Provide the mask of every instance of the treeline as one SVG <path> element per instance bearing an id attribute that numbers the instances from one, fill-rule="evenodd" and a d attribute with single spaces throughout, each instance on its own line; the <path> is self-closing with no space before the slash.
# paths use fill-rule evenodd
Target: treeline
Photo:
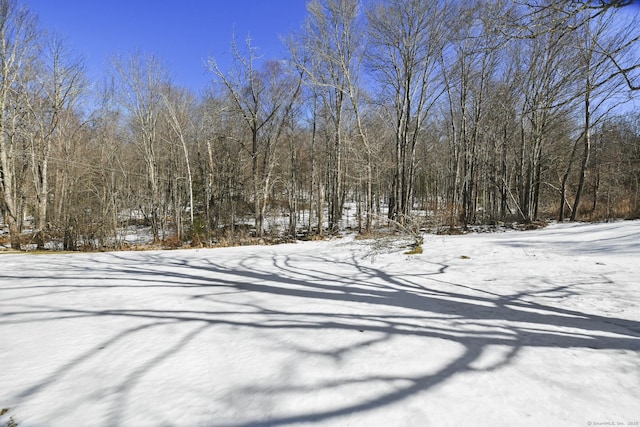
<path id="1" fill-rule="evenodd" d="M 63 40 L 43 30 L 32 12 L 19 0 L 0 0 L 0 209 L 13 249 L 30 242 L 41 247 L 52 241 L 67 249 L 122 247 L 128 226 L 146 225 L 157 243 L 206 245 L 242 238 L 291 238 L 337 232 L 348 226 L 366 234 L 382 226 L 410 230 L 545 219 L 593 220 L 640 216 L 640 113 L 632 107 L 638 99 L 640 27 L 631 1 L 543 1 L 311 0 L 301 30 L 285 39 L 288 55 L 283 58 L 262 58 L 254 40 L 231 41 L 232 63 L 226 68 L 210 57 L 211 89 L 197 94 L 172 83 L 168 65 L 152 54 L 137 52 L 114 57 L 103 84 L 87 81 L 82 60 Z"/>

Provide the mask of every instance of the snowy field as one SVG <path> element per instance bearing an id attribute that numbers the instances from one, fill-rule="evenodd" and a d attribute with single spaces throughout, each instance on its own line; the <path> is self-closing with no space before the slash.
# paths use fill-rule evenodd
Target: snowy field
<path id="1" fill-rule="evenodd" d="M 127 252 L 84 254 L 0 254 L 0 407 L 10 410 L 0 417 L 0 427 L 14 421 L 20 426 L 409 426 L 539 426 L 640 425 L 640 221 L 603 224 L 563 224 L 536 231 L 450 236 L 426 236 L 423 255 L 405 255 L 405 242 L 344 239 L 276 246 L 154 252 Z"/>

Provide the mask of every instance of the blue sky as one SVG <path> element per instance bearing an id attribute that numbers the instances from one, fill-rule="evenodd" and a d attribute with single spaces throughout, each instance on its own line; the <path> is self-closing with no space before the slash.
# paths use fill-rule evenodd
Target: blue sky
<path id="1" fill-rule="evenodd" d="M 69 46 L 85 56 L 90 79 L 99 79 L 108 64 L 110 57 L 119 52 L 128 53 L 137 50 L 154 53 L 166 61 L 173 74 L 175 83 L 199 91 L 207 87 L 211 77 L 203 63 L 209 55 L 215 55 L 223 67 L 228 54 L 233 32 L 242 42 L 250 32 L 254 46 L 258 46 L 266 59 L 283 57 L 284 49 L 279 37 L 300 28 L 306 12 L 306 0 L 111 0 L 22 0 L 28 3 L 46 29 L 54 31 L 65 37 Z"/>

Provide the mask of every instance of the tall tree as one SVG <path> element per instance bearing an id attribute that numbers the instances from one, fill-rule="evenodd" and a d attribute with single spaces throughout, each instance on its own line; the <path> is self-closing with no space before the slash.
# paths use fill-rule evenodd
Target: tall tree
<path id="1" fill-rule="evenodd" d="M 308 15 L 304 25 L 300 49 L 306 53 L 308 60 L 305 66 L 306 77 L 315 88 L 315 93 L 319 98 L 320 103 L 314 111 L 323 113 L 327 125 L 324 130 L 327 140 L 326 188 L 328 207 L 328 225 L 331 232 L 337 231 L 342 217 L 345 198 L 345 166 L 344 157 L 346 151 L 345 120 L 346 108 L 349 101 L 349 76 L 356 52 L 358 36 L 356 29 L 359 6 L 358 0 L 310 0 L 307 5 Z M 297 60 L 299 67 L 302 62 Z"/>
<path id="2" fill-rule="evenodd" d="M 59 36 L 48 35 L 38 66 L 37 79 L 30 85 L 22 89 L 29 94 L 24 100 L 29 112 L 29 120 L 33 123 L 32 132 L 29 136 L 30 160 L 35 196 L 35 237 L 38 248 L 44 247 L 50 189 L 49 178 L 49 163 L 55 145 L 61 144 L 75 131 L 74 127 L 78 125 L 76 121 L 66 120 L 65 116 L 77 114 L 78 103 L 84 84 L 83 62 L 81 58 L 73 53 Z M 64 125 L 70 125 L 72 128 L 64 129 Z"/>
<path id="3" fill-rule="evenodd" d="M 36 18 L 27 7 L 22 5 L 16 0 L 0 0 L 0 192 L 2 196 L 3 209 L 10 233 L 11 245 L 13 249 L 20 249 L 20 240 L 19 217 L 20 213 L 17 189 L 20 183 L 16 181 L 16 163 L 18 155 L 16 144 L 17 138 L 15 132 L 16 124 L 24 110 L 21 104 L 19 87 L 24 86 L 25 74 L 32 66 L 39 53 L 39 32 Z"/>
<path id="4" fill-rule="evenodd" d="M 415 176 L 417 143 L 427 116 L 443 92 L 438 59 L 442 50 L 447 27 L 444 4 L 436 1 L 406 0 L 386 0 L 375 2 L 368 13 L 370 45 L 368 49 L 370 57 L 370 64 L 375 74 L 375 78 L 382 89 L 382 99 L 389 100 L 395 136 L 395 147 L 394 152 L 395 164 L 389 204 L 389 217 L 404 224 L 405 218 L 410 216 L 413 205 L 413 187 Z"/>
<path id="5" fill-rule="evenodd" d="M 513 40 L 518 46 L 519 55 L 516 60 L 520 69 L 520 86 L 522 95 L 520 111 L 521 131 L 516 161 L 517 208 L 523 221 L 528 222 L 536 220 L 538 216 L 546 151 L 553 125 L 566 116 L 568 106 L 576 100 L 575 85 L 577 74 L 576 67 L 571 65 L 576 53 L 571 47 L 575 42 L 573 33 L 557 31 L 540 31 L 540 28 L 555 25 L 554 15 L 549 16 L 532 18 L 529 37 Z"/>
<path id="6" fill-rule="evenodd" d="M 578 184 L 570 218 L 573 222 L 577 219 L 584 187 L 587 167 L 591 156 L 593 130 L 606 115 L 607 111 L 616 107 L 616 101 L 621 93 L 626 92 L 629 87 L 628 74 L 624 76 L 616 66 L 627 58 L 636 63 L 631 68 L 636 68 L 640 66 L 640 57 L 629 53 L 636 52 L 640 43 L 640 32 L 636 18 L 627 25 L 621 26 L 622 21 L 616 16 L 619 9 L 611 8 L 605 12 L 591 18 L 577 31 L 583 104 L 583 125 L 582 136 L 583 146 L 580 164 Z M 565 203 L 561 203 L 560 212 L 560 219 L 562 220 L 562 211 Z M 574 160 L 572 155 L 569 165 Z"/>
<path id="7" fill-rule="evenodd" d="M 366 188 L 366 221 L 365 230 L 369 232 L 372 221 L 373 194 L 372 190 L 373 174 L 373 148 L 371 139 L 367 130 L 364 105 L 365 93 L 361 84 L 366 45 L 366 28 L 361 12 L 361 4 L 356 0 L 333 0 L 325 1 L 315 0 L 308 3 L 309 14 L 299 43 L 290 43 L 289 48 L 298 67 L 303 70 L 309 85 L 313 87 L 314 99 L 314 112 L 318 112 L 317 103 L 319 99 L 323 104 L 322 110 L 328 113 L 329 120 L 332 124 L 332 142 L 328 151 L 329 201 L 329 229 L 334 230 L 342 216 L 345 190 L 343 161 L 346 132 L 343 128 L 347 120 L 352 120 L 356 143 L 354 147 L 356 152 L 364 151 L 365 163 L 364 179 Z"/>
<path id="8" fill-rule="evenodd" d="M 459 3 L 449 11 L 450 16 L 457 16 L 457 22 L 451 26 L 450 45 L 442 55 L 442 72 L 448 97 L 450 138 L 454 155 L 453 181 L 461 200 L 452 200 L 452 207 L 460 206 L 459 218 L 465 227 L 470 223 L 475 222 L 481 186 L 487 177 L 483 175 L 489 172 L 484 167 L 482 156 L 493 157 L 496 153 L 487 153 L 487 150 L 495 151 L 494 142 L 486 125 L 492 95 L 495 90 L 494 83 L 500 64 L 500 51 L 506 40 L 494 30 L 495 24 L 490 17 L 500 14 L 505 8 L 501 2 L 476 1 L 469 3 Z"/>
<path id="9" fill-rule="evenodd" d="M 250 144 L 242 144 L 249 152 L 251 159 L 254 211 L 256 232 L 259 237 L 264 235 L 265 215 L 273 182 L 273 173 L 277 160 L 275 153 L 282 139 L 282 135 L 302 86 L 301 75 L 296 76 L 281 62 L 266 62 L 262 69 L 257 68 L 257 57 L 256 50 L 249 37 L 246 42 L 247 52 L 246 56 L 241 52 L 234 39 L 231 46 L 234 56 L 231 72 L 227 73 L 221 69 L 214 57 L 209 57 L 209 67 L 227 91 L 235 111 L 242 119 L 250 135 Z"/>
<path id="10" fill-rule="evenodd" d="M 194 135 L 194 124 L 190 118 L 195 110 L 195 100 L 191 93 L 186 90 L 182 90 L 168 86 L 162 93 L 162 97 L 166 111 L 166 120 L 168 121 L 171 132 L 170 140 L 176 139 L 184 156 L 184 163 L 186 167 L 189 198 L 190 226 L 193 227 L 194 223 L 194 212 L 195 208 L 194 201 L 193 178 L 189 153 L 189 139 Z M 180 241 L 182 238 L 181 227 L 179 227 L 182 210 L 180 206 L 175 206 L 174 213 L 176 218 L 178 235 Z"/>
<path id="11" fill-rule="evenodd" d="M 163 223 L 162 213 L 163 205 L 161 190 L 161 181 L 159 168 L 160 154 L 159 150 L 160 138 L 158 134 L 163 110 L 162 90 L 170 83 L 169 75 L 166 67 L 160 59 L 153 55 L 138 52 L 125 56 L 115 57 L 113 64 L 117 86 L 116 95 L 121 105 L 127 112 L 131 127 L 132 137 L 145 165 L 146 176 L 149 190 L 149 196 L 146 202 L 140 201 L 140 208 L 151 226 L 154 241 L 160 241 L 160 230 Z"/>

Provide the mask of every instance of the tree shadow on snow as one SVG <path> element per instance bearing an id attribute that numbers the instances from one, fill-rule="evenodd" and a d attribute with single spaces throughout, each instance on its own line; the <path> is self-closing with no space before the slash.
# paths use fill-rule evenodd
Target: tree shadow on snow
<path id="1" fill-rule="evenodd" d="M 350 356 L 359 357 L 359 352 L 397 338 L 436 339 L 459 345 L 462 351 L 434 372 L 411 375 L 396 375 L 379 372 L 355 377 L 330 378 L 311 385 L 292 384 L 287 382 L 243 388 L 235 393 L 255 396 L 328 392 L 335 388 L 361 384 L 388 384 L 385 390 L 342 405 L 290 415 L 267 414 L 234 424 L 212 420 L 212 424 L 232 427 L 310 423 L 383 408 L 443 384 L 457 375 L 480 370 L 495 370 L 510 364 L 523 348 L 581 348 L 634 351 L 640 350 L 640 323 L 620 318 L 596 315 L 563 308 L 553 302 L 554 297 L 561 299 L 572 295 L 571 285 L 554 286 L 551 281 L 548 288 L 514 294 L 499 294 L 469 283 L 455 283 L 447 277 L 447 264 L 431 264 L 428 272 L 399 271 L 368 262 L 355 252 L 349 257 L 325 257 L 311 253 L 288 254 L 277 249 L 254 251 L 253 255 L 237 261 L 214 262 L 215 252 L 208 252 L 212 258 L 181 256 L 181 252 L 167 253 L 138 253 L 135 257 L 104 253 L 92 264 L 85 261 L 74 266 L 72 257 L 63 275 L 41 284 L 17 288 L 41 292 L 33 295 L 62 292 L 86 292 L 116 288 L 153 292 L 166 289 L 184 295 L 186 309 L 176 310 L 174 305 L 130 308 L 117 307 L 96 309 L 70 306 L 58 307 L 40 305 L 6 312 L 0 320 L 0 326 L 83 318 L 128 319 L 142 321 L 100 342 L 56 369 L 49 375 L 14 395 L 18 403 L 44 391 L 53 384 L 102 352 L 140 333 L 174 324 L 193 326 L 167 344 L 164 349 L 136 364 L 112 392 L 117 395 L 109 425 L 120 425 L 122 408 L 126 407 L 130 392 L 151 370 L 212 328 L 229 327 L 258 331 L 277 339 L 280 331 L 360 333 L 357 343 L 343 346 L 332 342 L 328 349 L 281 342 L 293 354 L 341 360 Z M 476 366 L 486 348 L 494 345 L 508 349 L 499 359 L 481 368 Z M 530 301 L 542 292 L 548 297 L 549 305 Z M 65 411 L 83 402 L 66 402 L 60 411 Z M 285 309 L 270 305 L 272 301 L 284 302 Z M 200 309 L 188 310 L 190 300 Z M 4 294 L 11 291 L 12 286 L 0 288 Z M 100 399 L 99 394 L 85 398 Z"/>

